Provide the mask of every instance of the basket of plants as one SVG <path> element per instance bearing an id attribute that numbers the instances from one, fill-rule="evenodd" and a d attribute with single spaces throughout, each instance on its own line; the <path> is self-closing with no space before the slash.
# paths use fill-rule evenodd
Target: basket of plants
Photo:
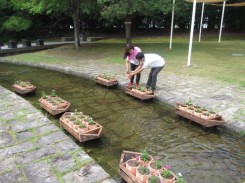
<path id="1" fill-rule="evenodd" d="M 125 93 L 126 93 L 134 97 L 138 98 L 142 100 L 146 100 L 148 99 L 155 98 L 155 96 L 154 92 L 150 89 L 147 90 L 144 86 L 141 86 L 137 87 L 135 86 L 131 88 L 127 87 L 124 88 Z"/>
<path id="2" fill-rule="evenodd" d="M 17 93 L 21 94 L 22 95 L 33 93 L 37 92 L 36 91 L 36 86 L 32 85 L 30 81 L 27 81 L 15 80 L 13 85 L 12 86 L 13 90 Z"/>
<path id="3" fill-rule="evenodd" d="M 92 119 L 92 118 L 88 116 L 83 114 L 82 112 L 77 112 L 75 109 L 75 112 L 65 112 L 60 119 L 60 125 L 66 130 L 73 136 L 78 140 L 81 142 L 83 142 L 94 139 L 100 138 L 102 134 L 102 129 L 103 127 Z"/>
<path id="4" fill-rule="evenodd" d="M 189 99 L 186 103 L 182 104 L 180 103 L 176 103 L 175 107 L 177 116 L 180 116 L 190 120 L 190 122 L 192 121 L 200 124 L 204 126 L 202 127 L 207 127 L 220 126 L 224 125 L 225 122 L 221 115 L 219 115 L 215 112 L 210 110 L 208 110 L 203 106 L 198 105 L 193 105 L 192 101 Z"/>
<path id="5" fill-rule="evenodd" d="M 115 78 L 115 75 L 109 74 L 102 74 L 100 75 L 95 78 L 96 82 L 96 83 L 109 87 L 117 86 L 118 82 Z"/>
<path id="6" fill-rule="evenodd" d="M 170 169 L 170 165 L 168 165 L 164 166 L 159 160 L 154 160 L 154 158 L 150 155 L 148 153 L 145 149 L 141 153 L 137 152 L 126 151 L 124 150 L 121 155 L 121 158 L 119 164 L 119 173 L 120 175 L 126 182 L 131 183 L 176 183 L 182 181 L 182 183 L 184 183 L 184 179 L 180 173 L 177 177 Z"/>
<path id="7" fill-rule="evenodd" d="M 40 105 L 40 106 L 52 115 L 56 115 L 67 111 L 69 109 L 70 105 L 70 103 L 59 97 L 57 95 L 55 91 L 56 90 L 52 90 L 51 94 L 50 95 L 46 95 L 44 91 L 42 94 L 42 98 L 39 99 Z"/>

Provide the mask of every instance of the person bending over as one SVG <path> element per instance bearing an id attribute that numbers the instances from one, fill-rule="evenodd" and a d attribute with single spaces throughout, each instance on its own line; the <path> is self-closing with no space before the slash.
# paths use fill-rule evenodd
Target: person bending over
<path id="1" fill-rule="evenodd" d="M 125 49 L 124 57 L 123 57 L 126 61 L 126 73 L 130 73 L 128 72 L 133 71 L 139 66 L 139 64 L 138 60 L 134 57 L 136 57 L 137 53 L 141 52 L 141 49 L 138 47 L 134 47 L 133 45 L 129 44 L 128 44 Z M 141 76 L 139 72 L 136 76 L 136 87 L 140 86 L 139 85 L 140 79 Z M 133 75 L 130 79 L 130 81 L 127 86 L 130 87 L 132 87 L 134 82 L 134 77 Z M 130 70 L 129 68 L 130 65 Z"/>
<path id="2" fill-rule="evenodd" d="M 139 52 L 136 56 L 136 58 L 139 62 L 139 67 L 133 71 L 130 72 L 130 77 L 132 77 L 140 73 L 146 68 L 150 67 L 151 68 L 146 85 L 148 95 L 149 94 L 154 94 L 154 92 L 156 88 L 157 76 L 158 74 L 162 69 L 165 65 L 165 61 L 160 55 L 152 53 L 148 54 L 144 54 L 143 52 Z M 151 89 L 151 90 L 148 89 L 152 88 Z"/>

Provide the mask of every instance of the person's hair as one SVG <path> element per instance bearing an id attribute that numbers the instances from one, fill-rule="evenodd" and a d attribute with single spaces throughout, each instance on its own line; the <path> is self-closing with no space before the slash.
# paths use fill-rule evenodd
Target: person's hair
<path id="1" fill-rule="evenodd" d="M 138 60 L 141 60 L 142 58 L 146 58 L 145 57 L 143 52 L 138 52 L 135 58 Z"/>
<path id="2" fill-rule="evenodd" d="M 134 46 L 131 44 L 127 44 L 125 50 L 123 58 L 124 59 L 128 58 L 126 57 L 130 55 L 129 51 L 132 49 L 134 50 Z"/>

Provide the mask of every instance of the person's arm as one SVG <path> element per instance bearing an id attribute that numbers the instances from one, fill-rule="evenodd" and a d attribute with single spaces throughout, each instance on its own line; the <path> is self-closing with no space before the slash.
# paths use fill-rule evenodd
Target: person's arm
<path id="1" fill-rule="evenodd" d="M 142 66 L 141 68 L 136 71 L 135 69 L 132 73 L 131 71 L 130 76 L 132 77 L 133 75 L 137 75 L 137 74 L 142 72 L 144 69 Z M 138 66 L 138 68 L 139 68 L 139 67 Z"/>
<path id="2" fill-rule="evenodd" d="M 130 72 L 129 71 L 129 62 L 126 58 L 126 73 Z"/>
<path id="3" fill-rule="evenodd" d="M 142 68 L 143 64 L 143 62 L 140 62 L 138 66 L 134 71 L 135 72 L 136 72 Z"/>

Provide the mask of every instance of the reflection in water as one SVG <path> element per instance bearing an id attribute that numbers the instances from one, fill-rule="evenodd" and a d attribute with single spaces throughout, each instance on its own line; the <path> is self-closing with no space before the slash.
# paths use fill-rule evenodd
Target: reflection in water
<path id="1" fill-rule="evenodd" d="M 54 88 L 58 95 L 68 101 L 72 104 L 72 110 L 82 111 L 91 116 L 104 127 L 104 134 L 102 138 L 81 144 L 77 142 L 79 145 L 83 146 L 90 156 L 94 158 L 104 169 L 113 176 L 118 176 L 118 166 L 119 160 L 122 150 L 140 151 L 145 148 L 156 158 L 164 162 L 165 165 L 170 164 L 175 173 L 181 172 L 187 181 L 195 183 L 212 182 L 218 183 L 229 182 L 243 182 L 245 175 L 245 145 L 244 138 L 232 136 L 223 129 L 205 132 L 197 125 L 190 125 L 184 121 L 181 121 L 176 118 L 173 107 L 156 101 L 147 102 L 143 102 L 126 95 L 121 89 L 108 89 L 97 85 L 92 81 L 86 79 L 68 75 L 57 72 L 27 67 L 10 65 L 4 64 L 0 64 L 0 85 L 9 89 L 14 79 L 23 80 L 30 80 L 38 89 L 37 95 L 25 98 L 40 110 L 38 100 L 41 96 L 41 91 L 50 92 Z"/>
<path id="2" fill-rule="evenodd" d="M 13 71 L 7 71 L 5 72 L 0 72 L 0 76 L 4 76 L 9 75 L 13 73 Z"/>

